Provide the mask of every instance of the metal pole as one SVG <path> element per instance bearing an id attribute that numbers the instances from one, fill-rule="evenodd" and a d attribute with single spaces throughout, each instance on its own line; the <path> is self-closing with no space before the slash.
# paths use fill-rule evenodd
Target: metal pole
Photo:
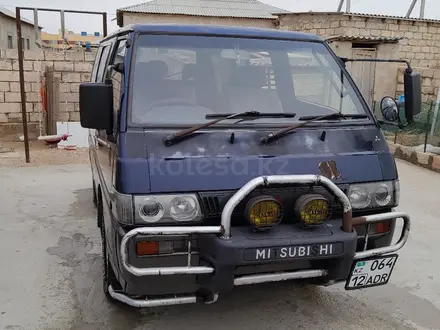
<path id="1" fill-rule="evenodd" d="M 344 4 L 344 0 L 340 0 L 338 7 L 337 12 L 341 12 L 343 4 Z"/>
<path id="2" fill-rule="evenodd" d="M 105 12 L 102 13 L 103 17 L 103 37 L 106 37 L 107 35 L 107 13 Z"/>
<path id="3" fill-rule="evenodd" d="M 440 88 L 439 88 L 437 96 L 437 99 L 434 112 L 433 120 L 432 122 L 430 135 L 433 136 L 435 131 L 437 120 L 439 110 L 440 100 Z"/>
<path id="4" fill-rule="evenodd" d="M 21 100 L 22 119 L 25 151 L 26 163 L 30 163 L 29 143 L 28 136 L 27 122 L 26 103 L 26 97 L 24 81 L 23 55 L 22 33 L 21 28 L 21 16 L 20 7 L 16 7 L 16 17 L 17 39 L 18 51 L 19 73 Z"/>
<path id="5" fill-rule="evenodd" d="M 61 25 L 61 36 L 63 40 L 64 43 L 65 37 L 65 21 L 64 10 L 62 10 L 60 11 Z"/>
<path id="6" fill-rule="evenodd" d="M 351 12 L 351 0 L 346 0 L 346 11 L 347 13 Z"/>
<path id="7" fill-rule="evenodd" d="M 412 12 L 413 11 L 416 4 L 418 0 L 413 0 L 411 4 L 405 17 L 409 18 Z"/>
<path id="8" fill-rule="evenodd" d="M 38 10 L 34 9 L 34 26 L 36 41 L 40 42 L 40 36 L 38 22 Z"/>
<path id="9" fill-rule="evenodd" d="M 426 0 L 421 0 L 420 18 L 423 19 L 424 19 L 425 15 Z"/>
<path id="10" fill-rule="evenodd" d="M 424 150 L 424 153 L 426 153 L 427 144 L 428 140 L 429 127 L 431 116 L 432 111 L 434 102 L 435 101 L 431 100 L 431 104 L 427 117 L 427 124 L 425 128 L 426 132 L 425 133 Z"/>
<path id="11" fill-rule="evenodd" d="M 25 7 L 20 7 L 21 10 L 29 10 L 34 11 L 36 8 L 38 11 L 51 12 L 59 12 L 63 11 L 66 13 L 88 14 L 92 14 L 94 15 L 98 14 L 102 14 L 102 12 L 92 11 L 85 11 L 73 10 L 69 10 L 46 8 Z"/>

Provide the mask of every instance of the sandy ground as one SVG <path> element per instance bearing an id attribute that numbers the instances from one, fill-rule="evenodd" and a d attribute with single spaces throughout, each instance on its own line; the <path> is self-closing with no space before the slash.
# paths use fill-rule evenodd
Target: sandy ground
<path id="1" fill-rule="evenodd" d="M 54 148 L 47 145 L 43 142 L 37 141 L 30 141 L 30 163 L 26 163 L 25 158 L 25 153 L 24 144 L 21 142 L 0 143 L 0 167 L 32 167 L 42 165 L 55 165 L 78 164 L 85 164 L 89 162 L 88 149 L 84 148 L 73 150 L 66 150 Z"/>
<path id="2" fill-rule="evenodd" d="M 217 304 L 178 306 L 145 310 L 134 310 L 107 302 L 101 289 L 101 265 L 99 233 L 95 225 L 96 213 L 92 203 L 91 178 L 89 164 L 60 165 L 57 160 L 56 165 L 34 166 L 26 168 L 0 166 L 0 329 L 16 330 L 69 329 L 161 330 L 248 329 L 256 330 L 315 329 L 440 329 L 440 270 L 437 244 L 440 238 L 438 191 L 440 175 L 398 160 L 401 189 L 401 206 L 397 209 L 406 211 L 412 216 L 413 224 L 409 241 L 401 252 L 389 285 L 353 292 L 344 291 L 342 285 L 324 288 L 309 286 L 302 287 L 294 283 L 276 283 L 236 288 L 233 292 L 221 296 Z M 72 154 L 61 151 L 61 161 L 65 161 Z M 52 155 L 59 151 L 51 150 L 42 152 Z"/>

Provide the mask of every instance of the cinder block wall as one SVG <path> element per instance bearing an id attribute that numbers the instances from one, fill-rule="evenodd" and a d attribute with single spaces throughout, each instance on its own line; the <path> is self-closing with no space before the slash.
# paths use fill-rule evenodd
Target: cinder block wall
<path id="1" fill-rule="evenodd" d="M 39 134 L 39 124 L 41 113 L 40 79 L 48 67 L 52 67 L 55 75 L 60 78 L 60 93 L 59 97 L 60 103 L 59 113 L 57 119 L 59 121 L 79 121 L 79 83 L 90 81 L 95 52 L 73 51 L 60 52 L 50 51 L 24 51 L 24 73 L 26 97 L 26 106 L 28 126 L 31 137 Z M 17 50 L 0 50 L 0 138 L 6 140 L 16 139 L 22 131 L 22 116 L 21 112 L 18 55 Z"/>

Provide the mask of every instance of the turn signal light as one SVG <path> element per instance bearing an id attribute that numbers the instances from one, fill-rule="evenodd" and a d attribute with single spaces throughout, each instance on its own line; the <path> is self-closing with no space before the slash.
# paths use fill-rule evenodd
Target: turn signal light
<path id="1" fill-rule="evenodd" d="M 374 233 L 378 234 L 382 233 L 386 233 L 390 231 L 390 221 L 383 221 L 385 222 L 376 223 L 374 226 Z"/>
<path id="2" fill-rule="evenodd" d="M 154 255 L 159 254 L 159 242 L 155 241 L 142 241 L 136 243 L 136 251 L 137 255 L 141 256 L 148 255 Z"/>

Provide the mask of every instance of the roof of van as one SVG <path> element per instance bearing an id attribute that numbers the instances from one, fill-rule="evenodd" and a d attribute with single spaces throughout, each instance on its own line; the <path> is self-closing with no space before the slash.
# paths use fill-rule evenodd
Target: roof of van
<path id="1" fill-rule="evenodd" d="M 121 28 L 108 35 L 104 40 L 108 39 L 128 31 L 150 33 L 191 34 L 214 35 L 231 36 L 256 37 L 280 39 L 295 39 L 315 41 L 322 41 L 323 39 L 317 35 L 307 33 L 274 29 L 266 28 L 240 27 L 215 25 L 189 24 L 132 24 Z"/>

